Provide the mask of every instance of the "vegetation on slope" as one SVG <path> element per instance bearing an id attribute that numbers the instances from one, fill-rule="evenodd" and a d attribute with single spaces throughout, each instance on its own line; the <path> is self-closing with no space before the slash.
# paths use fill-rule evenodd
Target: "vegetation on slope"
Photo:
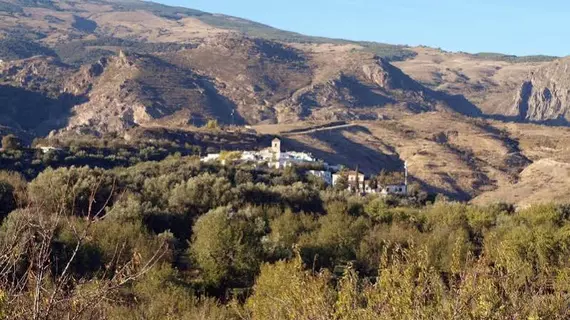
<path id="1" fill-rule="evenodd" d="M 170 6 L 148 1 L 118 1 L 114 2 L 111 2 L 115 10 L 120 11 L 129 11 L 142 10 L 151 12 L 156 15 L 162 17 L 170 19 L 179 19 L 184 17 L 193 16 L 199 17 L 211 14 L 200 11 L 188 8 L 174 6 Z"/>
<path id="2" fill-rule="evenodd" d="M 12 60 L 23 59 L 38 55 L 55 56 L 54 51 L 39 44 L 34 42 L 19 38 L 5 38 L 0 40 L 0 59 L 5 60 Z"/>
<path id="3" fill-rule="evenodd" d="M 300 167 L 279 171 L 200 163 L 196 157 L 172 156 L 161 161 L 142 162 L 132 166 L 107 169 L 83 167 L 47 168 L 29 183 L 16 173 L 0 172 L 0 219 L 0 314 L 9 319 L 45 318 L 109 319 L 425 319 L 463 317 L 475 319 L 502 318 L 568 318 L 569 241 L 566 231 L 570 225 L 570 209 L 566 206 L 541 206 L 515 212 L 509 204 L 479 207 L 439 200 L 434 204 L 425 202 L 425 196 L 416 191 L 407 199 L 356 196 L 324 185 L 323 181 L 306 176 Z"/>
<path id="4" fill-rule="evenodd" d="M 23 13 L 23 7 L 36 7 L 53 9 L 57 9 L 51 0 L 13 0 L 12 3 L 9 1 L 0 1 L 0 12 L 4 12 L 12 14 L 19 14 Z"/>
<path id="5" fill-rule="evenodd" d="M 514 63 L 542 62 L 546 62 L 553 61 L 560 58 L 559 57 L 544 55 L 536 55 L 524 56 L 508 55 L 499 53 L 481 52 L 483 53 L 478 53 L 471 55 L 476 58 L 486 60 L 500 61 L 504 61 Z"/>
<path id="6" fill-rule="evenodd" d="M 115 55 L 118 50 L 122 50 L 139 54 L 148 54 L 155 53 L 174 52 L 194 47 L 190 44 L 168 43 L 149 43 L 110 37 L 101 37 L 91 40 L 78 40 L 60 44 L 56 46 L 54 50 L 57 55 L 63 62 L 77 66 L 96 61 L 103 57 Z"/>

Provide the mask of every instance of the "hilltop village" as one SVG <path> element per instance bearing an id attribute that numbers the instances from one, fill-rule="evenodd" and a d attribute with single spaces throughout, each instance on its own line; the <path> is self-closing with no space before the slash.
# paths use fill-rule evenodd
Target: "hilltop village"
<path id="1" fill-rule="evenodd" d="M 219 162 L 223 164 L 249 163 L 259 167 L 266 166 L 276 169 L 281 169 L 293 166 L 301 166 L 313 169 L 307 170 L 307 174 L 312 175 L 321 179 L 329 186 L 344 186 L 347 190 L 364 195 L 369 194 L 392 195 L 404 196 L 408 194 L 408 178 L 407 165 L 405 168 L 404 181 L 398 184 L 387 184 L 381 185 L 358 170 L 347 170 L 345 166 L 341 165 L 332 165 L 316 158 L 311 153 L 292 151 L 282 151 L 281 140 L 278 138 L 273 139 L 270 147 L 257 151 L 230 151 L 218 153 L 211 153 L 206 156 L 201 158 L 201 162 Z"/>

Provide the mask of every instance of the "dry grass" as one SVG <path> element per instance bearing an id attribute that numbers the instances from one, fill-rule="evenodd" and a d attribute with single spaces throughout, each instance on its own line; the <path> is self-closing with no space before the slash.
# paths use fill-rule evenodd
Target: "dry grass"
<path id="1" fill-rule="evenodd" d="M 404 161 L 408 162 L 411 174 L 431 191 L 437 193 L 443 193 L 461 199 L 467 200 L 483 193 L 507 186 L 517 179 L 517 175 L 528 162 L 512 165 L 512 159 L 518 157 L 525 159 L 504 135 L 497 129 L 482 121 L 475 121 L 471 119 L 447 113 L 438 112 L 406 116 L 396 120 L 355 122 L 354 127 L 286 137 L 294 147 L 311 151 L 328 162 L 342 164 L 352 167 L 358 166 L 367 173 L 374 174 L 383 169 L 392 170 L 401 170 Z"/>
<path id="2" fill-rule="evenodd" d="M 568 203 L 567 193 L 570 188 L 570 128 L 558 127 L 550 127 L 531 124 L 522 124 L 494 122 L 495 126 L 509 132 L 511 136 L 519 142 L 519 146 L 525 156 L 534 162 L 521 172 L 518 180 L 499 188 L 492 192 L 482 194 L 474 199 L 474 203 L 483 204 L 497 202 L 508 202 L 524 207 L 534 203 L 547 203 L 551 202 L 562 203 Z"/>
<path id="3" fill-rule="evenodd" d="M 317 53 L 348 52 L 356 50 L 364 50 L 364 47 L 354 44 L 332 44 L 320 43 L 322 44 L 314 43 L 315 44 L 307 43 L 294 43 L 296 44 L 291 44 L 291 46 L 308 53 Z"/>
<path id="4" fill-rule="evenodd" d="M 495 191 L 483 194 L 472 201 L 477 204 L 485 204 L 499 202 L 513 203 L 520 207 L 526 207 L 533 204 L 554 202 L 557 203 L 568 203 L 568 191 L 570 187 L 570 163 L 560 162 L 550 159 L 542 159 L 527 167 L 520 175 L 520 182 Z"/>
<path id="5" fill-rule="evenodd" d="M 445 52 L 431 48 L 418 47 L 413 49 L 418 55 L 411 60 L 393 63 L 416 80 L 433 88 L 451 93 L 464 95 L 484 111 L 490 114 L 501 113 L 505 114 L 511 111 L 510 107 L 514 100 L 516 91 L 530 71 L 548 62 L 524 63 L 513 63 L 504 61 L 482 60 L 466 54 Z"/>
<path id="6" fill-rule="evenodd" d="M 175 21 L 160 17 L 149 12 L 141 11 L 133 12 L 106 12 L 97 14 L 89 17 L 98 23 L 100 29 L 104 31 L 108 35 L 121 38 L 135 38 L 152 42 L 186 42 L 197 39 L 202 39 L 224 33 L 229 33 L 230 31 L 212 27 L 194 18 L 186 18 Z"/>

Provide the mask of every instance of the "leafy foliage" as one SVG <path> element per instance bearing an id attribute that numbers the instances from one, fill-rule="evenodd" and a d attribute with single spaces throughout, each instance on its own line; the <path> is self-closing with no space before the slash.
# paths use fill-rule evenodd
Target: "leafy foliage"
<path id="1" fill-rule="evenodd" d="M 128 11 L 143 10 L 153 12 L 154 14 L 165 18 L 177 20 L 186 16 L 197 16 L 210 15 L 210 14 L 197 10 L 182 7 L 170 6 L 152 2 L 123 1 L 113 3 L 114 9 L 118 11 Z"/>
<path id="2" fill-rule="evenodd" d="M 314 184 L 297 168 L 278 170 L 205 164 L 195 158 L 177 155 L 158 161 L 141 161 L 113 168 L 67 167 L 45 169 L 28 184 L 19 174 L 0 172 L 0 215 L 5 217 L 0 228 L 0 269 L 0 289 L 11 303 L 0 306 L 8 318 L 20 310 L 26 316 L 48 312 L 60 319 L 81 310 L 92 310 L 90 318 L 123 319 L 201 318 L 232 319 L 447 319 L 460 316 L 472 319 L 539 318 L 568 318 L 570 261 L 570 210 L 568 206 L 542 205 L 517 211 L 506 203 L 483 207 L 445 201 L 427 204 L 401 198 L 362 197 Z M 43 266 L 59 266 L 71 260 L 64 273 L 60 267 L 48 268 L 50 276 L 41 281 L 39 291 L 14 286 L 9 277 L 27 274 L 14 266 L 37 266 L 37 261 L 44 261 Z M 58 305 L 51 305 L 45 293 L 53 289 Z M 40 297 L 37 312 L 32 307 L 34 297 Z"/>

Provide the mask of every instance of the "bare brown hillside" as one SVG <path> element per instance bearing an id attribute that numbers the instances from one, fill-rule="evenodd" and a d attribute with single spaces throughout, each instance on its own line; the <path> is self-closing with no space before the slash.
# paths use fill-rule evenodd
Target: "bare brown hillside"
<path id="1" fill-rule="evenodd" d="M 0 74 L 0 79 L 23 96 L 29 91 L 53 99 L 49 104 L 59 104 L 40 125 L 49 120 L 50 128 L 58 130 L 77 130 L 91 133 L 122 132 L 127 128 L 155 123 L 166 125 L 192 124 L 201 125 L 211 118 L 225 124 L 290 123 L 306 120 L 371 120 L 394 116 L 432 111 L 454 112 L 475 116 L 480 114 L 479 109 L 460 95 L 451 95 L 425 87 L 385 60 L 371 53 L 361 51 L 305 52 L 290 46 L 266 40 L 233 35 L 217 35 L 205 40 L 195 47 L 172 52 L 141 54 L 120 50 L 117 56 L 101 57 L 95 62 L 74 68 L 52 57 L 40 57 L 4 62 Z M 44 135 L 48 126 L 34 127 L 29 125 L 25 128 Z M 15 108 L 19 110 L 17 100 L 12 100 Z M 18 122 L 7 118 L 3 123 Z"/>
<path id="2" fill-rule="evenodd" d="M 135 0 L 105 1 L 48 0 L 42 1 L 5 0 L 0 7 L 0 58 L 4 60 L 0 80 L 10 86 L 4 91 L 16 90 L 19 94 L 9 100 L 10 108 L 33 104 L 18 96 L 33 92 L 51 110 L 39 110 L 40 120 L 22 125 L 14 112 L 3 112 L 2 123 L 43 134 L 49 129 L 86 131 L 95 133 L 120 132 L 128 127 L 158 123 L 162 125 L 191 123 L 200 124 L 212 118 L 224 123 L 291 123 L 299 121 L 368 120 L 392 118 L 402 115 L 433 111 L 455 112 L 471 116 L 489 115 L 506 119 L 535 121 L 556 116 L 556 90 L 553 103 L 542 103 L 536 112 L 524 117 L 524 93 L 519 92 L 529 72 L 544 63 L 540 62 L 518 63 L 499 57 L 451 53 L 429 48 L 414 48 L 311 37 L 290 33 L 238 18 Z M 11 69 L 20 64 L 20 76 L 37 80 L 14 81 Z M 53 72 L 36 71 L 33 61 L 43 61 Z M 84 72 L 93 68 L 102 68 L 101 74 L 93 75 Z M 34 81 L 43 85 L 30 86 Z M 122 65 L 125 56 L 130 60 Z"/>
<path id="3" fill-rule="evenodd" d="M 525 120 L 525 117 L 519 118 L 519 111 L 514 107 L 516 98 L 521 87 L 533 71 L 551 63 L 546 61 L 524 62 L 503 61 L 490 59 L 483 59 L 473 55 L 462 53 L 452 53 L 426 47 L 412 48 L 418 54 L 413 58 L 394 64 L 423 84 L 431 88 L 453 94 L 461 94 L 478 107 L 484 113 L 488 115 L 496 115 L 515 120 Z M 537 118 L 528 120 L 541 120 Z"/>

